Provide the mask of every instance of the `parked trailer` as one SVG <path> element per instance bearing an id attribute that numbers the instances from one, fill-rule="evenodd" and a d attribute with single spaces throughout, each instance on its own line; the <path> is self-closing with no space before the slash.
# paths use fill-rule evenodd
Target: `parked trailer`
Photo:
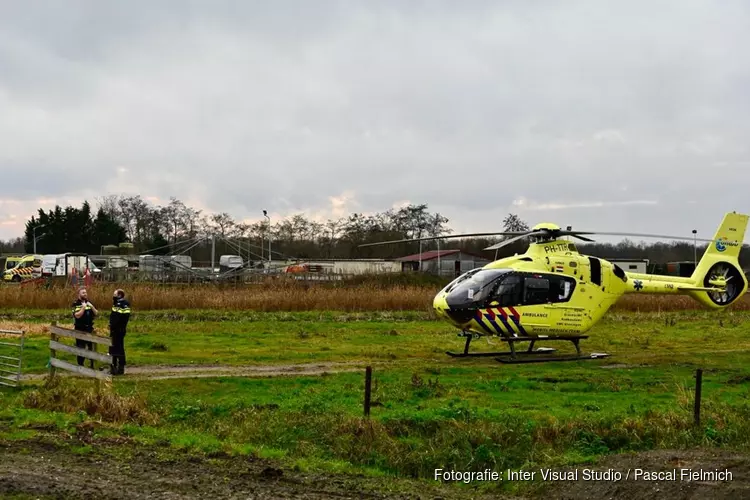
<path id="1" fill-rule="evenodd" d="M 95 274 L 101 273 L 101 269 L 98 268 L 87 254 L 67 252 L 60 254 L 47 254 L 42 257 L 41 272 L 42 277 L 58 277 L 69 276 L 75 268 L 78 274 L 82 274 L 88 268 L 90 273 Z"/>
<path id="2" fill-rule="evenodd" d="M 346 275 L 369 274 L 396 273 L 401 272 L 402 266 L 400 262 L 376 259 L 360 259 L 356 260 L 315 260 L 303 261 L 285 266 L 285 272 L 290 273 L 317 273 Z"/>

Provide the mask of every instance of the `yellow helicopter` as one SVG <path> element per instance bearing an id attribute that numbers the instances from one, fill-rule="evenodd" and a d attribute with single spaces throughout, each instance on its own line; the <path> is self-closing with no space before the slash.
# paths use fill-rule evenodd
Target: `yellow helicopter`
<path id="1" fill-rule="evenodd" d="M 579 342 L 623 294 L 677 294 L 688 295 L 708 308 L 723 309 L 735 302 L 747 291 L 748 283 L 738 261 L 748 221 L 748 215 L 727 212 L 713 240 L 659 235 L 562 230 L 559 226 L 549 223 L 539 224 L 529 231 L 467 234 L 372 243 L 360 245 L 367 246 L 416 241 L 496 235 L 514 236 L 484 250 L 495 250 L 524 238 L 531 240 L 528 250 L 523 254 L 500 259 L 461 275 L 441 290 L 434 298 L 433 306 L 438 316 L 462 331 L 457 335 L 466 339 L 463 353 L 446 352 L 455 357 L 493 356 L 503 363 L 521 363 L 603 358 L 610 355 L 603 353 L 581 354 Z M 574 244 L 562 237 L 569 236 L 585 241 L 595 241 L 582 235 L 594 235 L 631 236 L 710 242 L 690 278 L 627 272 L 615 264 L 599 258 L 580 254 Z M 483 336 L 496 336 L 509 344 L 510 352 L 469 353 L 470 342 Z M 533 348 L 538 341 L 571 341 L 577 352 L 571 356 L 538 356 L 555 352 L 553 348 Z M 529 342 L 528 350 L 518 352 L 515 347 L 516 342 Z"/>

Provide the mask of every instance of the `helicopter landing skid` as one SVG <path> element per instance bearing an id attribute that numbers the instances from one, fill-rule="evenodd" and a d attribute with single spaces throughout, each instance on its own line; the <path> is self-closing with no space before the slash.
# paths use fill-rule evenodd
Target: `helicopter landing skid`
<path id="1" fill-rule="evenodd" d="M 561 336 L 544 337 L 540 338 L 534 337 L 502 339 L 508 341 L 510 346 L 511 352 L 506 354 L 510 358 L 496 357 L 496 361 L 503 363 L 510 364 L 550 362 L 557 361 L 564 361 L 587 360 L 600 359 L 610 356 L 606 353 L 593 353 L 586 355 L 581 354 L 579 343 L 581 339 L 589 338 L 585 335 L 579 336 L 568 336 L 560 337 Z M 513 342 L 527 340 L 533 344 L 535 340 L 566 340 L 572 342 L 576 349 L 576 355 L 568 355 L 537 358 L 518 358 L 514 347 Z"/>
<path id="2" fill-rule="evenodd" d="M 515 350 L 513 344 L 516 338 L 511 339 L 501 338 L 504 341 L 509 341 L 511 348 L 511 352 L 484 352 L 470 353 L 469 350 L 470 345 L 473 338 L 479 338 L 479 336 L 466 332 L 461 332 L 458 337 L 465 337 L 466 341 L 463 353 L 458 353 L 446 351 L 446 354 L 452 357 L 493 357 L 513 355 L 517 355 L 524 356 L 531 355 L 548 354 L 556 351 L 557 349 L 541 347 L 533 350 L 535 338 L 520 338 L 517 340 L 530 340 L 531 343 L 526 351 L 514 352 Z"/>
<path id="3" fill-rule="evenodd" d="M 581 339 L 587 339 L 588 335 L 572 336 L 516 337 L 499 337 L 503 341 L 508 342 L 511 351 L 505 352 L 490 352 L 470 353 L 469 348 L 472 338 L 479 337 L 463 331 L 459 336 L 467 337 L 463 353 L 445 352 L 451 357 L 494 357 L 497 361 L 508 364 L 519 363 L 533 363 L 559 361 L 602 359 L 610 355 L 606 353 L 593 353 L 586 355 L 581 354 L 579 343 Z M 553 353 L 557 349 L 540 347 L 533 351 L 534 343 L 540 340 L 571 341 L 576 349 L 576 355 L 550 356 L 539 357 L 536 355 Z M 515 342 L 530 342 L 529 347 L 524 351 L 516 351 Z"/>

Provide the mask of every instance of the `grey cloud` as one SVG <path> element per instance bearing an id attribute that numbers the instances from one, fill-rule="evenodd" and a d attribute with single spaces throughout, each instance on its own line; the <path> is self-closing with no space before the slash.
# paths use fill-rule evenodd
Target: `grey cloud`
<path id="1" fill-rule="evenodd" d="M 237 217 L 257 217 L 260 208 L 282 213 L 330 210 L 329 198 L 351 190 L 361 211 L 385 210 L 398 201 L 424 202 L 450 217 L 457 229 L 479 230 L 511 211 L 526 211 L 512 201 L 523 198 L 545 206 L 655 200 L 658 205 L 614 205 L 609 207 L 529 210 L 524 217 L 641 231 L 699 224 L 712 230 L 723 210 L 748 210 L 742 185 L 750 185 L 748 135 L 750 64 L 743 49 L 750 44 L 750 9 L 746 2 L 631 2 L 616 6 L 600 2 L 273 2 L 168 2 L 128 3 L 80 1 L 29 6 L 6 1 L 0 23 L 0 163 L 4 178 L 21 179 L 30 167 L 43 176 L 19 192 L 16 182 L 0 183 L 0 198 L 22 199 L 32 208 L 37 197 L 82 197 L 101 190 L 194 200 L 212 211 L 233 211 Z M 82 169 L 96 174 L 99 185 L 82 186 L 74 179 Z M 113 177 L 117 167 L 128 168 L 129 176 Z M 2 226 L 0 236 L 9 237 L 10 226 Z"/>

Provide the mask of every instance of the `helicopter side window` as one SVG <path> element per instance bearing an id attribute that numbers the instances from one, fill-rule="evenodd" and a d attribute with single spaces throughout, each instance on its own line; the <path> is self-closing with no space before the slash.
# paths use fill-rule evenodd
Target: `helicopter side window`
<path id="1" fill-rule="evenodd" d="M 491 294 L 491 298 L 492 302 L 496 302 L 498 307 L 510 307 L 522 304 L 523 282 L 521 276 L 511 275 L 499 282 Z"/>
<path id="2" fill-rule="evenodd" d="M 544 304 L 549 302 L 550 283 L 548 279 L 537 277 L 526 277 L 524 282 L 523 301 L 523 305 L 527 305 Z"/>
<path id="3" fill-rule="evenodd" d="M 570 301 L 575 285 L 575 280 L 568 277 L 550 275 L 548 278 L 550 282 L 549 295 L 549 302 L 554 303 Z"/>
<path id="4" fill-rule="evenodd" d="M 447 285 L 444 289 L 445 292 L 449 292 L 453 290 L 460 283 L 465 281 L 473 276 L 479 272 L 482 268 L 478 268 L 469 271 L 463 274 L 455 279 Z"/>
<path id="5" fill-rule="evenodd" d="M 486 302 L 496 288 L 498 280 L 502 280 L 502 276 L 510 271 L 506 269 L 480 269 L 470 274 L 468 272 L 466 277 L 460 278 L 444 289 L 447 293 L 446 301 L 449 307 L 459 308 L 464 307 L 475 307 Z"/>

